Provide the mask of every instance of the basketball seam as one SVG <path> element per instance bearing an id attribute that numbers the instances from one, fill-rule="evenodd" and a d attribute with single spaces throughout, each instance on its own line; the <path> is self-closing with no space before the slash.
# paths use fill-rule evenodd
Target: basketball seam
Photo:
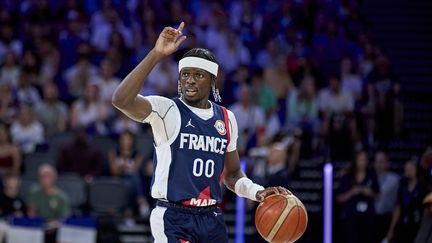
<path id="1" fill-rule="evenodd" d="M 295 228 L 294 233 L 290 239 L 288 241 L 290 242 L 292 238 L 296 235 L 295 232 L 296 234 L 300 221 L 300 206 L 298 204 L 297 200 L 295 200 L 296 202 L 296 206 L 297 204 L 296 208 L 298 211 L 298 218 L 297 218 L 298 220 Z"/>
<path id="2" fill-rule="evenodd" d="M 274 202 L 268 206 L 267 207 L 265 210 L 265 211 L 262 212 L 261 216 L 258 220 L 257 225 L 260 225 L 261 224 L 261 220 L 263 219 L 266 212 L 275 204 L 281 201 L 285 201 L 285 202 L 287 201 L 282 199 L 280 200 L 279 200 L 275 202 Z M 274 227 L 274 226 L 275 225 L 271 226 Z M 287 204 L 286 202 L 286 204 L 285 207 Z"/>
<path id="3" fill-rule="evenodd" d="M 287 202 L 285 207 L 281 215 L 280 215 L 278 219 L 272 228 L 269 234 L 266 238 L 271 242 L 276 235 L 278 231 L 282 225 L 282 224 L 285 220 L 287 216 L 288 216 L 292 209 L 288 207 L 288 200 L 286 200 Z"/>

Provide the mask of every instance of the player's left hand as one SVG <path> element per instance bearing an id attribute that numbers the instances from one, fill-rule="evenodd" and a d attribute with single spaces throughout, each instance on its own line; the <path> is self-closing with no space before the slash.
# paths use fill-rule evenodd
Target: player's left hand
<path id="1" fill-rule="evenodd" d="M 265 200 L 265 198 L 266 198 L 272 195 L 287 195 L 285 196 L 292 195 L 292 194 L 289 190 L 283 187 L 280 186 L 276 187 L 270 187 L 266 188 L 263 190 L 258 191 L 256 195 L 256 199 L 261 202 Z"/>

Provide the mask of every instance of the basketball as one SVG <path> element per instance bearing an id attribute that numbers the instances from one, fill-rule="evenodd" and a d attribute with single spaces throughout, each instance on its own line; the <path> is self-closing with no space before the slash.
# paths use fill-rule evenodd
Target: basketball
<path id="1" fill-rule="evenodd" d="M 256 227 L 261 236 L 268 242 L 281 243 L 287 243 L 294 242 L 300 238 L 306 230 L 308 219 L 307 212 L 302 202 L 296 197 L 292 195 L 287 196 L 285 195 L 272 195 L 267 198 L 262 202 L 261 202 L 257 208 L 255 216 L 255 221 Z"/>

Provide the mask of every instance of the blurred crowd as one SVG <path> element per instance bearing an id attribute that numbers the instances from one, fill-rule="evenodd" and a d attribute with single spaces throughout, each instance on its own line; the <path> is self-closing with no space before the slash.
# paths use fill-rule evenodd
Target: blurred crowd
<path id="1" fill-rule="evenodd" d="M 5 0 L 0 2 L 0 171 L 3 179 L 4 197 L 15 206 L 6 210 L 1 204 L 0 215 L 15 214 L 39 215 L 52 223 L 70 214 L 67 196 L 55 187 L 56 174 L 76 173 L 88 183 L 101 176 L 120 177 L 131 189 L 131 205 L 144 216 L 148 214 L 148 187 L 153 164 L 136 149 L 134 139 L 147 131 L 148 127 L 132 121 L 115 110 L 111 104 L 111 95 L 119 83 L 153 46 L 162 28 L 166 26 L 176 26 L 184 20 L 186 40 L 180 50 L 157 65 L 146 81 L 141 93 L 147 95 L 177 96 L 178 60 L 189 48 L 202 47 L 210 49 L 215 55 L 220 67 L 217 86 L 221 92 L 222 104 L 232 110 L 237 118 L 239 130 L 238 150 L 244 159 L 256 148 L 265 148 L 276 153 L 269 153 L 267 169 L 275 173 L 283 171 L 278 177 L 258 172 L 257 176 L 269 183 L 281 184 L 294 172 L 298 159 L 322 158 L 329 161 L 349 161 L 359 151 L 350 169 L 342 180 L 337 202 L 342 204 L 347 221 L 353 208 L 371 209 L 368 205 L 380 190 L 382 180 L 379 170 L 373 178 L 364 171 L 367 166 L 367 158 L 396 138 L 403 137 L 403 107 L 400 97 L 400 84 L 392 72 L 390 59 L 369 33 L 359 12 L 362 0 L 251 0 L 218 1 L 204 0 L 92 0 L 88 1 L 78 0 Z M 70 143 L 59 149 L 55 166 L 45 165 L 39 168 L 38 175 L 41 191 L 34 191 L 26 202 L 16 198 L 19 178 L 25 169 L 24 158 L 50 149 L 50 139 L 58 134 L 72 132 L 74 136 Z M 407 162 L 405 169 L 406 182 L 401 182 L 399 192 L 394 184 L 399 182 L 395 174 L 390 176 L 392 195 L 398 203 L 400 219 L 404 214 L 408 196 L 416 194 L 418 207 L 428 189 L 419 186 L 418 193 L 410 180 L 416 162 Z M 117 142 L 116 148 L 105 152 L 88 138 L 102 135 Z M 375 201 L 386 215 L 394 209 L 384 202 Z M 375 161 L 387 160 L 385 153 L 377 152 Z M 366 198 L 364 203 L 354 205 L 355 198 Z M 346 224 L 347 232 L 359 227 Z M 393 223 L 388 235 L 396 234 Z M 363 222 L 368 225 L 371 219 L 366 217 Z"/>
<path id="2" fill-rule="evenodd" d="M 432 149 L 428 148 L 419 160 L 412 158 L 404 163 L 403 172 L 400 176 L 390 169 L 392 163 L 385 151 L 379 150 L 374 155 L 373 161 L 369 167 L 369 154 L 365 151 L 357 152 L 350 164 L 342 173 L 336 193 L 336 227 L 340 230 L 340 234 L 335 237 L 337 242 L 346 242 L 350 243 L 363 242 L 393 242 L 397 243 L 408 242 L 431 242 L 430 228 L 432 224 L 432 197 L 430 179 L 430 173 Z"/>

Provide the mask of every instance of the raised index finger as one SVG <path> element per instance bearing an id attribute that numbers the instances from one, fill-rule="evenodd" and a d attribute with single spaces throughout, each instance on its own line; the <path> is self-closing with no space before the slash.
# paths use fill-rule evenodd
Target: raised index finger
<path id="1" fill-rule="evenodd" d="M 180 34 L 181 34 L 184 27 L 184 22 L 182 21 L 179 26 L 177 30 Z"/>

